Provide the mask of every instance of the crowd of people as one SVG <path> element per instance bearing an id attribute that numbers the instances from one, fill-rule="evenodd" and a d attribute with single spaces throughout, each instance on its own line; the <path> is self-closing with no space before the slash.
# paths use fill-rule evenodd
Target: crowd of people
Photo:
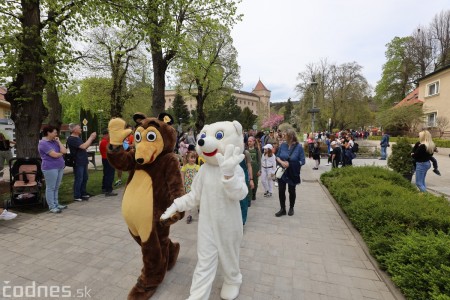
<path id="1" fill-rule="evenodd" d="M 272 129 L 267 131 L 259 132 L 252 130 L 245 132 L 243 137 L 245 146 L 244 152 L 245 158 L 240 164 L 245 174 L 246 181 L 249 191 L 247 197 L 241 200 L 242 219 L 245 226 L 247 218 L 247 210 L 256 199 L 256 194 L 260 183 L 264 190 L 263 197 L 272 197 L 274 187 L 278 187 L 278 193 L 280 209 L 274 216 L 293 215 L 296 197 L 295 186 L 300 183 L 300 176 L 301 166 L 305 164 L 305 154 L 303 146 L 298 140 L 294 130 L 278 131 Z M 59 204 L 58 192 L 63 175 L 64 163 L 63 157 L 69 150 L 75 158 L 73 192 L 74 201 L 81 201 L 88 200 L 91 195 L 87 192 L 86 187 L 88 179 L 88 157 L 87 150 L 92 144 L 96 138 L 97 134 L 93 132 L 85 142 L 81 138 L 82 131 L 80 124 L 69 124 L 70 134 L 65 146 L 58 138 L 58 129 L 50 125 L 44 127 L 42 131 L 42 138 L 39 143 L 38 148 L 42 163 L 42 169 L 46 184 L 45 194 L 50 213 L 60 213 L 68 206 Z M 354 139 L 364 139 L 369 135 L 367 131 L 342 131 L 332 134 L 325 131 L 303 135 L 309 158 L 315 160 L 313 170 L 318 170 L 321 160 L 321 146 L 325 143 L 327 154 L 327 166 L 334 168 L 352 166 L 352 161 L 356 156 L 358 146 Z M 192 130 L 179 134 L 176 150 L 180 158 L 180 169 L 186 194 L 190 191 L 191 184 L 202 163 L 202 159 L 198 155 L 195 148 L 197 138 Z M 426 192 L 425 178 L 428 170 L 433 164 L 433 172 L 440 176 L 436 159 L 432 156 L 436 149 L 430 133 L 425 130 L 419 133 L 419 140 L 415 145 L 411 154 L 414 159 L 414 166 L 416 174 L 416 185 L 420 191 Z M 122 184 L 120 171 L 117 180 L 114 184 L 116 170 L 109 164 L 106 154 L 109 141 L 108 131 L 104 130 L 99 146 L 103 168 L 102 191 L 106 196 L 117 196 L 112 187 Z M 9 141 L 0 132 L 0 170 L 11 155 L 9 148 L 13 141 Z M 390 145 L 388 133 L 383 132 L 380 143 L 381 153 L 380 161 L 387 159 L 387 149 Z M 123 146 L 125 150 L 133 150 L 133 133 L 124 140 Z M 4 209 L 0 213 L 0 219 L 12 219 L 17 215 Z M 280 166 L 286 170 L 280 178 L 275 177 L 276 167 Z M 186 220 L 189 225 L 193 219 L 193 213 L 188 211 Z M 289 195 L 289 209 L 286 208 L 286 188 Z"/>

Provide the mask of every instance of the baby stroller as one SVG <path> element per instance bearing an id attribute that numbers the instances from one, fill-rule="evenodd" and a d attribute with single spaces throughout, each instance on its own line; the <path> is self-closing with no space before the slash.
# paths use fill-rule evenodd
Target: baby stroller
<path id="1" fill-rule="evenodd" d="M 31 158 L 27 157 L 25 158 L 13 158 L 9 161 L 10 175 L 10 191 L 11 195 L 10 199 L 5 202 L 5 208 L 10 207 L 25 206 L 38 205 L 45 208 L 47 204 L 43 195 L 43 176 L 41 168 L 41 158 Z"/>

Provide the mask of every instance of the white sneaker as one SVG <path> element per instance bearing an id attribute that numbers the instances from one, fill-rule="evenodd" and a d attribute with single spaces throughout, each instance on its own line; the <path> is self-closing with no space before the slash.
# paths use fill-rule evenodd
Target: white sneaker
<path id="1" fill-rule="evenodd" d="M 13 219 L 17 217 L 17 214 L 10 212 L 5 209 L 4 209 L 2 213 L 1 215 L 0 213 L 0 220 L 9 220 Z"/>
<path id="2" fill-rule="evenodd" d="M 331 163 L 327 163 L 326 166 L 329 166 L 330 164 Z"/>
<path id="3" fill-rule="evenodd" d="M 278 182 L 275 182 L 274 185 L 276 187 L 278 187 Z"/>

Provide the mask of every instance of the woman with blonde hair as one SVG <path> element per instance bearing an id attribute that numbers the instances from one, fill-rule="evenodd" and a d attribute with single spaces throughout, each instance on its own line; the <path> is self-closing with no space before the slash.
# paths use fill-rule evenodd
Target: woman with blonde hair
<path id="1" fill-rule="evenodd" d="M 416 163 L 416 173 L 415 175 L 416 185 L 421 192 L 426 192 L 425 178 L 427 172 L 431 166 L 430 159 L 433 154 L 435 149 L 435 145 L 432 139 L 431 132 L 424 130 L 419 133 L 419 142 L 416 143 L 413 149 L 413 153 L 411 154 L 414 159 Z"/>

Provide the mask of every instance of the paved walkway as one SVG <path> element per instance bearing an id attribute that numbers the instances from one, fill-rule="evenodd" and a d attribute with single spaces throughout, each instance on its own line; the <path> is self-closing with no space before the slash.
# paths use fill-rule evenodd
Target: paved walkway
<path id="1" fill-rule="evenodd" d="M 403 299 L 390 290 L 364 250 L 352 228 L 348 226 L 317 179 L 320 173 L 330 168 L 322 165 L 319 171 L 312 171 L 313 160 L 308 160 L 302 171 L 303 183 L 297 187 L 297 202 L 294 216 L 274 217 L 274 213 L 279 209 L 278 197 L 263 198 L 261 188 L 249 211 L 248 222 L 245 226 L 241 254 L 241 268 L 244 277 L 239 300 L 288 299 L 322 299 Z M 96 196 L 87 202 L 73 203 L 61 214 L 56 215 L 47 213 L 33 215 L 22 213 L 14 220 L 0 222 L 0 286 L 6 287 L 11 286 L 20 291 L 19 287 L 36 286 L 54 286 L 71 291 L 73 297 L 79 292 L 88 290 L 92 299 L 124 299 L 140 273 L 141 255 L 137 245 L 130 236 L 120 211 L 122 189 L 117 197 Z M 170 271 L 152 299 L 186 299 L 189 293 L 192 275 L 196 262 L 196 248 L 197 216 L 194 216 L 194 222 L 188 226 L 183 219 L 172 227 L 171 238 L 182 245 L 177 265 Z M 220 299 L 219 295 L 223 277 L 219 268 L 210 299 Z M 385 163 L 377 160 L 359 160 L 368 163 Z"/>

